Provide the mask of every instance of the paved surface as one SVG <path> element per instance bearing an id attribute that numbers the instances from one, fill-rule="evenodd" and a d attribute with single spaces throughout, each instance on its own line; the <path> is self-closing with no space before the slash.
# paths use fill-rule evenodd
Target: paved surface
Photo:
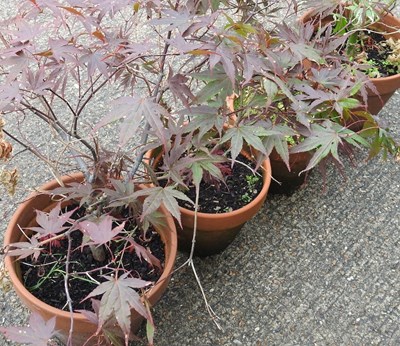
<path id="1" fill-rule="evenodd" d="M 221 255 L 194 261 L 211 305 L 220 319 L 223 331 L 218 330 L 208 316 L 190 268 L 183 269 L 175 274 L 166 294 L 154 310 L 155 320 L 157 324 L 156 345 L 160 346 L 313 345 L 400 345 L 400 162 L 375 160 L 370 162 L 360 162 L 354 167 L 347 165 L 345 182 L 336 170 L 329 170 L 326 191 L 323 193 L 321 177 L 317 171 L 311 174 L 308 186 L 290 196 L 270 196 L 259 214 L 245 226 L 233 244 Z M 17 204 L 31 189 L 51 177 L 24 152 L 15 158 L 24 167 L 21 186 L 14 201 L 1 195 L 0 206 L 0 240 L 10 217 Z M 0 290 L 0 325 L 23 324 L 27 314 L 12 291 L 5 293 Z M 396 94 L 381 113 L 400 140 L 400 95 Z M 0 345 L 13 345 L 7 342 L 0 338 Z M 184 261 L 185 255 L 180 254 L 179 262 Z"/>

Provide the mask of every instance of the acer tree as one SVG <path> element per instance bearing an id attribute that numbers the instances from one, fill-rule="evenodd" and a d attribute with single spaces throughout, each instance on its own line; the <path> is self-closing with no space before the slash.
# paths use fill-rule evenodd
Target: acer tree
<path id="1" fill-rule="evenodd" d="M 282 24 L 282 9 L 286 19 L 295 15 L 298 1 L 187 0 L 162 1 L 158 0 L 24 0 L 19 2 L 17 15 L 0 22 L 0 162 L 6 164 L 0 172 L 0 181 L 12 195 L 17 187 L 18 170 L 12 167 L 12 148 L 18 145 L 46 164 L 54 177 L 61 177 L 64 171 L 77 170 L 85 175 L 84 183 L 73 183 L 48 192 L 62 199 L 51 211 L 37 211 L 36 225 L 22 230 L 26 239 L 3 248 L 4 255 L 36 260 L 44 250 L 51 254 L 64 241 L 67 250 L 62 262 L 52 267 L 54 273 L 62 274 L 65 284 L 65 309 L 75 312 L 68 284 L 78 275 L 96 286 L 83 300 L 91 299 L 91 308 L 78 310 L 98 328 L 93 337 L 105 342 L 126 345 L 135 337 L 130 332 L 131 311 L 135 310 L 148 321 L 148 341 L 153 344 L 154 322 L 143 294 L 154 283 L 134 276 L 134 270 L 125 269 L 124 257 L 133 252 L 154 271 L 162 270 L 163 262 L 132 236 L 137 233 L 146 242 L 149 230 L 164 222 L 157 209 L 162 205 L 180 222 L 178 199 L 193 203 L 182 191 L 191 183 L 198 189 L 203 179 L 223 180 L 243 148 L 250 147 L 261 162 L 274 148 L 287 164 L 290 152 L 313 151 L 308 170 L 329 157 L 339 162 L 338 149 L 362 145 L 371 147 L 371 157 L 382 147 L 393 154 L 397 149 L 394 142 L 362 108 L 365 88 L 355 66 L 344 68 L 338 51 L 344 40 L 328 31 L 326 36 L 313 36 L 312 26 L 292 27 Z M 0 328 L 1 332 L 11 339 L 40 346 L 53 335 L 54 321 L 32 316 L 29 328 Z M 56 139 L 56 147 L 48 152 L 30 140 L 26 133 L 33 117 L 41 134 Z M 74 270 L 73 253 L 88 250 L 99 266 L 92 270 Z M 367 126 L 357 133 L 343 126 L 341 120 L 351 117 L 353 112 L 365 117 Z M 142 158 L 151 148 L 163 152 L 163 163 L 157 172 Z M 90 107 L 95 107 L 105 88 L 112 91 L 105 101 L 108 108 L 106 114 L 91 115 Z M 118 140 L 112 145 L 102 141 L 104 132 L 116 130 Z M 80 245 L 71 251 L 72 236 L 77 232 L 82 239 Z M 236 109 L 229 108 L 226 99 L 237 94 Z M 138 190 L 137 183 L 153 183 L 152 187 Z M 102 263 L 107 255 L 116 266 Z M 188 262 L 199 280 L 192 263 L 193 248 Z M 101 273 L 101 281 L 93 278 L 94 272 Z M 291 148 L 287 138 L 294 138 L 296 143 Z M 38 330 L 39 336 L 31 338 L 30 332 Z M 268 27 L 259 21 L 267 16 Z M 159 179 L 167 180 L 166 185 L 159 185 Z M 210 314 L 216 320 L 213 310 L 207 305 Z"/>

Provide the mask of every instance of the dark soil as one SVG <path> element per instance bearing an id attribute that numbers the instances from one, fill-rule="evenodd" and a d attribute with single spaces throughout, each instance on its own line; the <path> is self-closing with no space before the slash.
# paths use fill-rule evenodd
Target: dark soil
<path id="1" fill-rule="evenodd" d="M 162 270 L 152 266 L 144 260 L 140 260 L 134 251 L 125 251 L 122 258 L 120 251 L 127 243 L 123 241 L 113 242 L 110 246 L 111 251 L 106 251 L 105 261 L 99 262 L 94 259 L 88 246 L 81 248 L 82 240 L 82 231 L 75 231 L 71 233 L 72 245 L 71 249 L 69 290 L 74 310 L 81 309 L 92 310 L 90 299 L 82 300 L 98 286 L 83 272 L 89 272 L 91 277 L 99 282 L 107 281 L 102 275 L 109 275 L 115 271 L 103 267 L 114 268 L 121 267 L 121 275 L 127 271 L 131 272 L 132 276 L 154 282 L 161 276 Z M 41 253 L 36 261 L 25 259 L 21 262 L 21 270 L 24 283 L 27 288 L 34 296 L 48 304 L 59 309 L 68 310 L 67 301 L 64 285 L 65 260 L 67 252 L 68 241 L 65 237 L 57 244 L 49 244 Z M 136 234 L 133 238 L 136 242 L 146 248 L 163 264 L 165 258 L 163 242 L 156 231 L 148 231 L 144 240 L 140 234 Z M 76 215 L 77 219 L 79 213 L 84 208 L 81 208 Z M 104 270 L 98 270 L 101 266 Z"/>
<path id="2" fill-rule="evenodd" d="M 263 184 L 262 171 L 258 170 L 259 175 L 254 176 L 252 171 L 245 166 L 239 163 L 235 163 L 232 170 L 231 174 L 227 175 L 224 183 L 209 183 L 202 181 L 200 186 L 199 205 L 198 211 L 205 213 L 223 213 L 239 209 L 248 204 L 257 197 L 262 188 Z M 191 186 L 189 190 L 183 192 L 194 202 L 196 197 L 195 187 Z M 254 163 L 240 154 L 236 160 L 242 162 L 254 169 Z M 185 201 L 179 201 L 180 206 L 194 211 L 194 206 Z M 250 182 L 255 178 L 257 180 L 254 184 Z M 230 163 L 226 164 L 230 167 Z"/>
<path id="3" fill-rule="evenodd" d="M 366 32 L 366 37 L 363 41 L 363 50 L 366 54 L 368 63 L 379 71 L 381 77 L 385 77 L 397 74 L 397 66 L 392 64 L 387 61 L 388 57 L 392 54 L 392 50 L 388 44 L 386 44 L 386 40 L 384 36 L 380 34 L 373 32 Z"/>

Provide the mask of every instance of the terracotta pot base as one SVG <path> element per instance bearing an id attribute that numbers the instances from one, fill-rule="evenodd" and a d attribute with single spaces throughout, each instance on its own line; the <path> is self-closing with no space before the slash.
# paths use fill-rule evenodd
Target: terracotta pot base
<path id="1" fill-rule="evenodd" d="M 272 171 L 272 179 L 269 193 L 274 194 L 283 194 L 290 195 L 302 186 L 305 182 L 308 172 L 301 173 L 307 166 L 312 156 L 309 152 L 290 154 L 289 159 L 289 163 L 291 170 L 289 171 L 286 165 L 274 149 L 270 156 L 271 167 Z"/>

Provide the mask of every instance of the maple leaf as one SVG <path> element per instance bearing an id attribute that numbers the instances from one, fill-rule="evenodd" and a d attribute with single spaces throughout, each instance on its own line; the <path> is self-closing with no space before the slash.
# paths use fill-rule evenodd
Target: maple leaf
<path id="1" fill-rule="evenodd" d="M 77 311 L 87 318 L 89 322 L 90 322 L 97 326 L 101 329 L 101 333 L 95 333 L 94 339 L 90 339 L 95 343 L 101 344 L 105 341 L 110 345 L 121 345 L 121 341 L 124 337 L 124 335 L 120 328 L 116 324 L 115 318 L 111 317 L 106 322 L 102 324 L 100 323 L 99 314 L 101 304 L 99 300 L 95 299 L 91 299 L 92 307 L 94 312 L 87 310 L 83 310 L 79 309 Z"/>
<path id="2" fill-rule="evenodd" d="M 7 81 L 10 82 L 17 78 L 21 73 L 23 77 L 26 71 L 34 60 L 23 52 L 24 51 L 20 51 L 15 54 L 16 55 L 12 55 L 6 56 L 3 60 L 2 58 L 1 64 L 4 66 L 11 66 L 10 70 L 7 73 Z"/>
<path id="3" fill-rule="evenodd" d="M 5 112 L 14 110 L 14 108 L 13 103 L 17 104 L 23 99 L 19 85 L 19 83 L 15 81 L 14 81 L 7 85 L 0 85 L 0 110 Z"/>
<path id="4" fill-rule="evenodd" d="M 185 115 L 189 117 L 193 117 L 185 127 L 189 132 L 193 132 L 198 131 L 198 137 L 201 138 L 210 130 L 215 127 L 220 134 L 225 123 L 225 117 L 221 116 L 217 108 L 203 105 L 196 107 L 192 107 L 179 111 L 179 114 Z"/>
<path id="5" fill-rule="evenodd" d="M 151 25 L 166 25 L 165 31 L 171 31 L 176 28 L 182 33 L 183 33 L 192 25 L 194 16 L 190 14 L 188 10 L 183 8 L 178 11 L 175 11 L 171 9 L 163 11 L 163 17 L 158 19 L 153 19 L 148 23 Z"/>
<path id="6" fill-rule="evenodd" d="M 204 177 L 204 171 L 208 173 L 211 176 L 215 178 L 220 181 L 224 181 L 224 177 L 221 171 L 220 167 L 217 166 L 218 163 L 226 162 L 226 158 L 221 156 L 215 155 L 198 155 L 195 161 L 190 164 L 188 168 L 192 171 L 193 177 L 193 181 L 196 186 L 199 186 L 201 181 Z"/>
<path id="7" fill-rule="evenodd" d="M 324 121 L 323 125 L 311 124 L 311 135 L 302 142 L 291 148 L 290 152 L 293 153 L 315 151 L 308 165 L 304 171 L 300 172 L 300 174 L 305 171 L 312 169 L 314 167 L 330 154 L 338 163 L 342 165 L 338 155 L 338 149 L 344 140 L 353 145 L 358 145 L 357 143 L 361 144 L 369 148 L 369 143 L 363 138 L 352 131 L 336 123 L 329 121 Z"/>
<path id="8" fill-rule="evenodd" d="M 131 181 L 126 182 L 121 180 L 111 179 L 110 181 L 114 189 L 105 188 L 101 190 L 108 196 L 111 201 L 108 205 L 108 207 L 126 206 L 137 201 L 136 198 L 131 199 L 127 198 L 132 195 L 135 190 L 135 184 Z"/>
<path id="9" fill-rule="evenodd" d="M 124 146 L 131 138 L 135 137 L 138 129 L 143 118 L 144 118 L 150 123 L 151 127 L 159 138 L 165 144 L 167 140 L 165 137 L 165 127 L 162 121 L 162 117 L 169 117 L 168 111 L 160 105 L 156 103 L 150 98 L 143 98 L 135 95 L 133 96 L 128 96 L 122 97 L 114 101 L 112 110 L 109 115 L 102 119 L 94 128 L 95 131 L 104 126 L 122 118 L 123 120 L 120 127 L 120 146 Z"/>
<path id="10" fill-rule="evenodd" d="M 15 21 L 16 31 L 10 30 L 5 31 L 13 36 L 13 43 L 20 42 L 24 42 L 28 41 L 33 40 L 43 33 L 44 27 L 39 24 L 33 24 L 26 20 L 22 16 L 16 17 Z"/>
<path id="11" fill-rule="evenodd" d="M 187 82 L 188 78 L 184 76 L 181 74 L 177 74 L 173 75 L 173 72 L 171 66 L 169 70 L 169 75 L 167 80 L 170 90 L 175 97 L 179 98 L 182 103 L 187 107 L 189 107 L 189 100 L 194 100 L 195 98 L 190 89 L 185 83 Z"/>
<path id="12" fill-rule="evenodd" d="M 112 228 L 114 219 L 109 215 L 104 216 L 106 217 L 101 218 L 100 222 L 98 223 L 91 221 L 86 220 L 79 223 L 79 227 L 85 234 L 89 235 L 90 238 L 95 245 L 101 245 L 106 243 L 110 241 L 116 237 L 124 229 L 125 223 L 124 221 L 121 225 Z"/>
<path id="13" fill-rule="evenodd" d="M 105 56 L 103 56 L 100 52 L 96 51 L 97 52 L 93 52 L 83 55 L 80 60 L 83 63 L 87 63 L 87 68 L 88 78 L 93 77 L 94 74 L 96 70 L 100 71 L 100 72 L 104 77 L 108 77 L 109 73 L 107 63 L 103 60 L 105 60 Z"/>
<path id="14" fill-rule="evenodd" d="M 335 68 L 321 68 L 319 69 L 311 68 L 312 76 L 313 80 L 322 85 L 328 88 L 336 86 L 340 81 L 342 78 L 339 76 L 342 69 L 338 68 L 334 69 Z"/>
<path id="15" fill-rule="evenodd" d="M 61 195 L 65 196 L 63 201 L 74 200 L 80 200 L 80 207 L 87 202 L 90 201 L 92 194 L 94 190 L 93 189 L 92 184 L 86 182 L 82 183 L 72 182 L 67 186 L 63 187 L 59 187 L 49 191 L 41 191 L 44 193 L 55 195 Z"/>
<path id="16" fill-rule="evenodd" d="M 244 62 L 244 67 L 243 71 L 244 83 L 246 84 L 250 81 L 254 74 L 254 72 L 259 73 L 261 73 L 264 67 L 265 68 L 266 67 L 263 58 L 256 54 L 252 54 L 248 53 L 250 54 L 246 54 L 243 56 Z"/>
<path id="17" fill-rule="evenodd" d="M 296 54 L 300 60 L 306 58 L 312 61 L 314 61 L 320 64 L 322 64 L 326 62 L 322 56 L 323 56 L 319 50 L 310 46 L 309 43 L 297 43 L 290 45 L 290 47 L 294 54 Z"/>
<path id="18" fill-rule="evenodd" d="M 100 304 L 99 315 L 99 328 L 111 318 L 115 316 L 118 324 L 124 333 L 126 342 L 129 338 L 130 330 L 130 324 L 131 308 L 147 319 L 149 318 L 147 311 L 141 301 L 140 295 L 133 289 L 138 288 L 143 288 L 151 284 L 150 282 L 135 278 L 128 277 L 129 273 L 125 273 L 119 277 L 103 276 L 107 280 L 95 288 L 85 299 L 97 296 L 102 295 Z"/>
<path id="19" fill-rule="evenodd" d="M 163 187 L 158 186 L 150 188 L 135 192 L 135 196 L 147 196 L 144 201 L 143 206 L 143 212 L 141 216 L 142 220 L 145 216 L 154 212 L 163 204 L 172 215 L 178 220 L 179 224 L 181 224 L 180 217 L 180 212 L 178 203 L 175 199 L 180 199 L 193 203 L 185 194 L 181 192 L 176 190 L 173 186 L 169 186 Z"/>
<path id="20" fill-rule="evenodd" d="M 34 312 L 30 316 L 29 323 L 29 327 L 0 327 L 0 332 L 4 334 L 4 336 L 13 341 L 18 343 L 30 345 L 35 346 L 47 346 L 49 341 L 56 333 L 55 329 L 56 317 L 54 317 L 46 321 L 38 313 Z"/>
<path id="21" fill-rule="evenodd" d="M 233 87 L 235 84 L 235 79 L 236 75 L 235 73 L 236 69 L 234 64 L 235 58 L 232 53 L 232 49 L 228 48 L 226 45 L 222 44 L 218 45 L 215 51 L 216 54 L 212 54 L 210 57 L 210 69 L 213 70 L 216 65 L 220 62 L 224 72 L 227 77 L 230 81 Z"/>
<path id="22" fill-rule="evenodd" d="M 221 139 L 221 144 L 230 141 L 230 147 L 232 160 L 232 164 L 243 148 L 244 141 L 245 142 L 264 154 L 266 153 L 265 149 L 261 140 L 261 137 L 268 135 L 268 132 L 260 126 L 250 125 L 240 125 L 240 126 L 228 129 Z"/>
<path id="23" fill-rule="evenodd" d="M 13 243 L 7 247 L 6 254 L 8 256 L 19 256 L 17 259 L 19 260 L 27 257 L 31 255 L 36 259 L 37 259 L 41 252 L 42 248 L 38 247 L 38 240 L 34 237 L 30 237 L 28 242 L 19 242 Z"/>
<path id="24" fill-rule="evenodd" d="M 269 124 L 264 126 L 268 135 L 264 137 L 262 141 L 266 151 L 266 154 L 268 157 L 274 148 L 286 165 L 290 172 L 289 157 L 289 151 L 287 139 L 287 136 L 293 136 L 297 134 L 290 128 L 284 125 L 280 124 L 276 125 Z"/>
<path id="25" fill-rule="evenodd" d="M 147 231 L 151 225 L 156 228 L 165 227 L 166 225 L 165 215 L 162 213 L 158 211 L 157 211 L 145 216 L 142 222 L 142 227 L 144 231 Z"/>
<path id="26" fill-rule="evenodd" d="M 232 95 L 233 91 L 232 83 L 226 72 L 223 70 L 221 65 L 217 65 L 212 71 L 207 71 L 200 73 L 191 75 L 195 78 L 207 82 L 205 86 L 200 90 L 196 96 L 196 103 L 200 104 L 205 102 L 217 96 L 219 97 L 221 104 L 225 103 L 226 97 Z"/>
<path id="27" fill-rule="evenodd" d="M 29 90 L 31 90 L 34 94 L 39 95 L 44 95 L 47 90 L 53 88 L 54 84 L 52 81 L 46 80 L 46 78 L 44 74 L 45 72 L 44 66 L 41 66 L 38 71 L 37 70 L 34 74 L 31 69 L 27 69 L 27 76 L 26 81 L 29 85 Z"/>
<path id="28" fill-rule="evenodd" d="M 151 265 L 153 266 L 153 265 L 161 269 L 161 264 L 160 260 L 155 257 L 150 251 L 136 242 L 131 238 L 126 238 L 127 241 L 131 244 L 135 251 L 139 259 L 142 260 L 142 258 Z"/>
<path id="29" fill-rule="evenodd" d="M 49 39 L 49 47 L 51 48 L 52 56 L 58 61 L 73 62 L 78 65 L 78 62 L 76 58 L 76 55 L 80 53 L 80 50 L 76 47 L 66 40 L 62 39 Z"/>
<path id="30" fill-rule="evenodd" d="M 180 54 L 182 54 L 199 49 L 202 45 L 199 43 L 194 43 L 190 41 L 186 41 L 183 37 L 178 34 L 174 38 L 167 40 L 166 40 L 171 46 L 176 48 Z"/>
<path id="31" fill-rule="evenodd" d="M 36 221 L 40 227 L 29 227 L 28 229 L 32 230 L 44 236 L 55 234 L 62 232 L 69 228 L 71 226 L 65 226 L 66 222 L 70 222 L 70 216 L 74 213 L 77 208 L 67 212 L 61 214 L 61 201 L 48 213 L 36 209 Z"/>

